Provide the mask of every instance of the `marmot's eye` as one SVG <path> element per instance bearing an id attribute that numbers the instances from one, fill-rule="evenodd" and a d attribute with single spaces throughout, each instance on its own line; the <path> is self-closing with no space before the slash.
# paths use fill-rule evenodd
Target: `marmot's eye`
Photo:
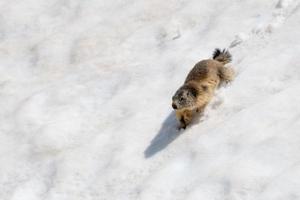
<path id="1" fill-rule="evenodd" d="M 181 96 L 180 101 L 183 101 L 185 99 L 182 97 Z"/>

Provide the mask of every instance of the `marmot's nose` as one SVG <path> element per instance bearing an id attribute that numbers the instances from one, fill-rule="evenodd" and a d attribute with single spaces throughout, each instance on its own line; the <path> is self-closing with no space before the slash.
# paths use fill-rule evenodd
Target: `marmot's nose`
<path id="1" fill-rule="evenodd" d="M 172 105 L 173 109 L 177 109 L 177 107 L 173 102 Z"/>

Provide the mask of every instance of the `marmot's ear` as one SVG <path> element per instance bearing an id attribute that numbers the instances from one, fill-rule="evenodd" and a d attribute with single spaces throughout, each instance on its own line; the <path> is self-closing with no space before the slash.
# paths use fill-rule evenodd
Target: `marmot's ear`
<path id="1" fill-rule="evenodd" d="M 201 86 L 203 90 L 203 91 L 207 91 L 208 90 L 208 86 L 206 85 L 201 85 Z"/>
<path id="2" fill-rule="evenodd" d="M 190 90 L 189 90 L 192 95 L 192 96 L 197 97 L 198 93 L 197 89 L 193 87 L 191 87 Z"/>

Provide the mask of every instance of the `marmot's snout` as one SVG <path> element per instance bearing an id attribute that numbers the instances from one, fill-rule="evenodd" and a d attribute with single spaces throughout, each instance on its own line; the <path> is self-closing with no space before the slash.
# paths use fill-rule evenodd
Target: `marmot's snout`
<path id="1" fill-rule="evenodd" d="M 172 108 L 176 110 L 177 108 L 176 104 L 174 103 L 172 103 Z"/>

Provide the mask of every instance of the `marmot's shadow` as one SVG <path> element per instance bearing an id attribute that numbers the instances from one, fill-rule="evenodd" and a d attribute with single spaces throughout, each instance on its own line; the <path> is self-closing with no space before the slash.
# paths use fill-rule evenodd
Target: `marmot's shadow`
<path id="1" fill-rule="evenodd" d="M 180 135 L 183 131 L 179 131 L 177 128 L 177 122 L 174 111 L 172 111 L 164 121 L 158 133 L 152 140 L 150 144 L 144 152 L 145 159 L 151 157 L 157 153 L 165 148 Z"/>

